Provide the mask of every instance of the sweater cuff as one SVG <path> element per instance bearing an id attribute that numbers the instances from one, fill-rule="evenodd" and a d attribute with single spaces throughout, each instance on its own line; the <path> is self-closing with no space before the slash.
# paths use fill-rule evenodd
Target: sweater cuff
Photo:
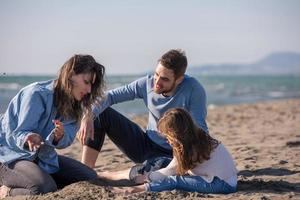
<path id="1" fill-rule="evenodd" d="M 146 180 L 149 184 L 152 180 L 151 177 L 152 172 L 148 172 L 150 173 L 146 174 Z"/>
<path id="2" fill-rule="evenodd" d="M 145 185 L 145 191 L 149 191 L 147 192 L 151 191 L 150 184 L 148 183 L 143 184 Z"/>

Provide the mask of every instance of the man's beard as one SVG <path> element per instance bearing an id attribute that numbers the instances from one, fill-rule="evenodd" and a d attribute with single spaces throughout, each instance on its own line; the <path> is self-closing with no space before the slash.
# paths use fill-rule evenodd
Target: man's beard
<path id="1" fill-rule="evenodd" d="M 174 90 L 175 86 L 175 82 L 174 82 L 170 89 L 164 90 L 159 90 L 155 88 L 155 85 L 154 88 L 154 92 L 158 94 L 162 94 L 162 95 L 167 96 L 163 94 L 165 94 L 166 94 Z"/>

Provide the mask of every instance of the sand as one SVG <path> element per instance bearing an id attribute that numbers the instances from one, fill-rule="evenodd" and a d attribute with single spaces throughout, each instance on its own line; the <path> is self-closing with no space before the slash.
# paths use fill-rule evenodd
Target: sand
<path id="1" fill-rule="evenodd" d="M 36 200 L 53 199 L 200 199 L 204 198 L 225 200 L 226 199 L 259 199 L 263 200 L 272 199 L 300 199 L 300 99 L 292 99 L 290 100 L 282 100 L 262 102 L 251 104 L 232 105 L 212 108 L 208 109 L 208 116 L 207 120 L 210 132 L 213 136 L 222 141 L 232 154 L 239 172 L 238 181 L 238 191 L 233 194 L 225 195 L 205 194 L 177 191 L 154 193 L 145 192 L 124 197 L 119 194 L 115 194 L 102 185 L 109 184 L 100 180 L 75 183 L 56 192 L 38 196 L 16 197 L 13 199 L 32 199 Z M 104 146 L 98 158 L 96 165 L 96 171 L 107 170 L 113 170 L 111 171 L 126 169 L 134 164 L 129 160 L 114 146 L 109 139 L 106 139 Z M 74 158 L 80 160 L 81 154 L 81 145 L 76 141 L 71 147 L 59 152 Z M 147 120 L 146 116 L 139 116 L 133 120 L 144 127 Z"/>

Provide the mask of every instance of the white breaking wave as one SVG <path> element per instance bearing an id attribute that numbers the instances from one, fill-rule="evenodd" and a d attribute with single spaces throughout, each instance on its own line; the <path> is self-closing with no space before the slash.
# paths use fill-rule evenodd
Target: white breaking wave
<path id="1" fill-rule="evenodd" d="M 21 88 L 22 86 L 20 84 L 16 83 L 0 83 L 0 90 L 17 90 Z"/>
<path id="2" fill-rule="evenodd" d="M 285 93 L 284 92 L 276 91 L 270 91 L 272 92 L 268 92 L 268 96 L 271 97 L 276 98 L 280 97 L 284 97 L 285 95 Z"/>

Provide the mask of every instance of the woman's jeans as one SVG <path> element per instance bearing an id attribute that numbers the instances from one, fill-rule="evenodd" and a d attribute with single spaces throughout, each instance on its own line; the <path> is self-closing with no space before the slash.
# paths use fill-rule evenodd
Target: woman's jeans
<path id="1" fill-rule="evenodd" d="M 58 158 L 60 168 L 59 171 L 53 174 L 49 174 L 41 170 L 41 168 L 35 163 L 31 161 L 23 160 L 16 161 L 6 166 L 0 163 L 0 185 L 4 185 L 10 188 L 9 196 L 24 195 L 29 195 L 42 194 L 55 191 L 58 189 L 75 182 L 87 180 L 96 178 L 97 176 L 96 172 L 90 168 L 85 165 L 74 159 L 59 155 Z"/>
<path id="2" fill-rule="evenodd" d="M 220 193 L 225 194 L 236 192 L 236 187 L 233 187 L 229 185 L 229 184 L 222 180 L 217 177 L 214 177 L 213 181 L 210 183 L 206 182 L 204 179 L 199 176 L 192 176 L 186 175 L 182 176 L 178 176 L 174 175 L 176 176 L 169 176 L 164 179 L 159 181 L 155 181 L 148 183 L 146 183 L 146 190 L 149 191 L 159 192 L 161 191 L 174 190 L 174 189 L 192 192 L 207 193 L 212 193 L 216 194 Z"/>

